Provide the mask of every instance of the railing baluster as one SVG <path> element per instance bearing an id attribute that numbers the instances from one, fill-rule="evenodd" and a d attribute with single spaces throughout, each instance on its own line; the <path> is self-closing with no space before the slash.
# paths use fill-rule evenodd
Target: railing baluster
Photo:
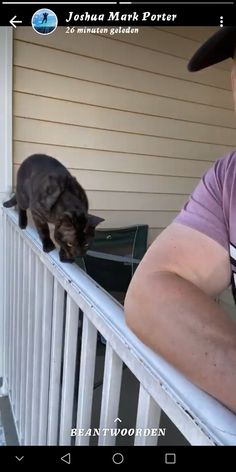
<path id="1" fill-rule="evenodd" d="M 13 268 L 12 264 L 13 258 L 13 252 L 12 247 L 13 249 L 12 242 L 12 226 L 10 222 L 9 223 L 9 238 L 11 251 L 10 249 L 9 273 L 9 289 L 8 293 L 9 297 L 8 303 L 9 301 L 9 343 L 8 354 L 9 352 L 8 359 L 8 384 L 10 397 L 11 399 L 11 364 L 12 348 L 11 350 L 12 342 L 12 285 L 11 281 L 12 281 Z"/>
<path id="2" fill-rule="evenodd" d="M 9 313 L 10 319 L 10 336 L 9 357 L 9 390 L 11 401 L 12 403 L 12 383 L 13 373 L 12 369 L 13 363 L 13 346 L 14 340 L 13 335 L 13 331 L 14 309 L 13 301 L 14 285 L 14 240 L 13 235 L 14 237 L 14 231 L 13 226 L 11 223 L 10 232 L 11 250 L 10 271 L 10 294 L 9 292 L 10 298 L 10 315 Z"/>
<path id="3" fill-rule="evenodd" d="M 22 263 L 23 252 L 22 250 L 23 246 L 23 242 L 21 237 L 18 233 L 18 253 L 17 276 L 17 297 L 16 318 L 17 326 L 16 349 L 16 418 L 18 429 L 19 427 L 20 400 L 20 385 L 21 377 L 20 379 L 21 359 L 21 352 L 22 330 L 22 290 L 23 286 L 22 271 L 23 266 Z"/>
<path id="4" fill-rule="evenodd" d="M 2 232 L 0 229 L 0 238 L 2 236 L 2 262 L 3 266 L 2 269 L 2 273 L 0 277 L 0 282 L 2 285 L 2 297 L 3 295 L 2 304 L 2 308 L 3 320 L 0 316 L 0 358 L 1 356 L 0 365 L 2 361 L 3 370 L 2 375 L 3 373 L 3 382 L 0 388 L 1 394 L 5 395 L 6 381 L 6 347 L 4 350 L 4 346 L 6 346 L 6 319 L 5 315 L 6 295 L 6 282 L 5 284 L 7 271 L 6 254 L 7 249 L 6 234 L 6 224 L 5 222 L 6 216 L 0 208 L 0 219 L 2 222 Z M 2 332 L 1 330 L 2 327 Z"/>
<path id="5" fill-rule="evenodd" d="M 35 322 L 34 325 L 33 350 L 33 374 L 32 397 L 32 416 L 31 439 L 31 445 L 38 445 L 39 423 L 39 414 L 40 392 L 40 378 L 41 366 L 42 344 L 41 336 L 42 330 L 42 311 L 43 289 L 43 272 L 44 270 L 43 265 L 39 258 L 36 258 L 35 273 L 35 290 L 34 313 Z"/>
<path id="6" fill-rule="evenodd" d="M 114 421 L 118 415 L 122 374 L 122 362 L 119 356 L 115 352 L 112 348 L 109 342 L 107 342 L 106 347 L 105 366 L 103 382 L 102 399 L 100 422 L 100 429 L 107 428 L 113 428 L 117 426 Z M 98 444 L 103 446 L 108 445 L 114 445 L 116 440 L 116 436 L 104 435 L 100 434 Z"/>
<path id="7" fill-rule="evenodd" d="M 65 333 L 64 350 L 63 373 L 62 395 L 61 406 L 61 417 L 60 428 L 59 445 L 71 445 L 71 437 L 70 437 L 72 425 L 74 396 L 75 376 L 77 345 L 78 327 L 79 316 L 78 311 L 78 307 L 69 295 L 67 296 L 66 313 L 66 322 Z"/>
<path id="8" fill-rule="evenodd" d="M 28 340 L 27 331 L 28 309 L 29 287 L 29 251 L 31 251 L 24 240 L 22 249 L 23 255 L 22 278 L 23 285 L 22 290 L 22 332 L 21 357 L 20 380 L 20 402 L 19 425 L 19 429 L 20 443 L 23 444 L 24 440 L 25 423 L 26 413 L 26 381 L 27 359 L 27 344 Z"/>
<path id="9" fill-rule="evenodd" d="M 9 384 L 9 363 L 10 335 L 9 331 L 10 309 L 10 299 L 9 301 L 10 293 L 10 282 L 11 284 L 10 275 L 10 256 L 11 252 L 10 241 L 10 227 L 8 219 L 6 215 L 7 214 L 3 214 L 4 228 L 4 270 L 3 274 L 4 292 L 4 328 L 3 350 L 4 358 L 4 394 L 8 394 Z"/>
<path id="10" fill-rule="evenodd" d="M 14 234 L 13 238 L 14 242 L 14 247 L 13 251 L 14 255 L 14 260 L 13 283 L 13 340 L 12 351 L 13 349 L 12 364 L 12 405 L 16 420 L 16 352 L 17 330 L 17 281 L 18 259 L 18 234 L 14 227 Z"/>
<path id="11" fill-rule="evenodd" d="M 140 385 L 139 397 L 138 406 L 136 426 L 136 430 L 139 429 L 143 430 L 146 429 L 158 429 L 160 422 L 161 410 L 159 406 L 154 402 L 152 398 L 142 385 Z M 137 446 L 157 446 L 158 436 L 153 435 L 149 435 L 145 436 L 144 434 L 139 434 L 141 435 L 136 435 L 134 445 Z"/>
<path id="12" fill-rule="evenodd" d="M 25 441 L 24 445 L 30 445 L 31 434 L 32 418 L 32 412 L 31 408 L 32 400 L 32 394 L 33 372 L 33 344 L 34 322 L 34 305 L 35 289 L 34 284 L 35 260 L 35 256 L 32 250 L 30 250 L 29 255 L 29 264 L 28 268 L 29 272 L 28 289 L 29 295 L 28 299 L 27 316 L 27 352 L 26 375 L 26 387 L 25 414 L 25 430 L 24 435 Z"/>
<path id="13" fill-rule="evenodd" d="M 49 399 L 48 424 L 48 432 L 47 445 L 57 445 L 58 438 L 60 411 L 61 378 L 62 359 L 63 347 L 63 334 L 64 312 L 64 304 L 65 292 L 61 285 L 55 280 L 54 284 L 53 305 L 52 339 L 51 359 L 50 376 Z"/>
<path id="14" fill-rule="evenodd" d="M 0 388 L 0 395 L 4 395 L 4 386 L 5 388 L 4 377 L 5 373 L 4 372 L 5 354 L 4 350 L 5 340 L 5 329 L 4 304 L 5 292 L 4 294 L 5 288 L 4 280 L 5 274 L 4 272 L 5 268 L 5 252 L 6 248 L 5 239 L 5 231 L 4 214 L 0 206 L 0 241 L 1 245 L 0 250 L 0 263 L 1 267 L 0 278 L 0 298 L 1 302 L 0 309 L 0 377 L 1 381 Z"/>
<path id="15" fill-rule="evenodd" d="M 83 325 L 82 342 L 80 366 L 79 389 L 77 413 L 77 421 L 76 428 L 79 429 L 84 428 L 86 431 L 90 426 L 91 420 L 94 378 L 96 355 L 97 339 L 97 331 L 93 324 L 88 319 L 84 313 L 83 320 Z M 89 436 L 76 436 L 76 445 L 89 445 Z"/>
<path id="16" fill-rule="evenodd" d="M 53 302 L 53 284 L 54 280 L 52 275 L 45 266 L 44 269 L 43 298 L 42 328 L 41 364 L 40 387 L 40 403 L 39 408 L 40 412 L 39 417 L 39 428 L 38 445 L 46 445 L 47 437 L 48 408 L 49 392 L 50 359 L 51 343 L 52 314 Z"/>

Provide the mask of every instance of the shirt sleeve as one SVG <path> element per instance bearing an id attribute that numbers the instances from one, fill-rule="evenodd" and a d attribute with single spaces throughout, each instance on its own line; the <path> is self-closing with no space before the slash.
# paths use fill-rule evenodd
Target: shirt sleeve
<path id="1" fill-rule="evenodd" d="M 227 250 L 229 247 L 229 234 L 227 218 L 224 210 L 225 204 L 223 201 L 225 176 L 230 155 L 217 161 L 210 169 L 206 171 L 201 180 L 191 195 L 179 214 L 174 220 L 174 222 L 183 224 L 199 231 L 203 233 L 217 242 Z"/>

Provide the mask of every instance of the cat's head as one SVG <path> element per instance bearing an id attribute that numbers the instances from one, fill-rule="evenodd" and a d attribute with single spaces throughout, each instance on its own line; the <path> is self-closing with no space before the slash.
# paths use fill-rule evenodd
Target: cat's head
<path id="1" fill-rule="evenodd" d="M 79 256 L 83 257 L 91 245 L 95 235 L 95 230 L 96 226 L 105 220 L 95 215 L 66 211 L 62 215 L 55 224 L 54 236 L 56 241 L 61 247 L 60 256 L 61 261 L 66 262 L 71 262 L 75 260 L 75 258 Z"/>

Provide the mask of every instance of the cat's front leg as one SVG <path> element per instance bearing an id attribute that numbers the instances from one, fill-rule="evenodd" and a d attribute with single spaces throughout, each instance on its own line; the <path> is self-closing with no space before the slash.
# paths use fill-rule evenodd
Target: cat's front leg
<path id="1" fill-rule="evenodd" d="M 64 250 L 64 249 L 61 248 L 59 252 L 60 261 L 63 262 L 73 263 L 74 261 L 74 259 L 68 256 Z"/>
<path id="2" fill-rule="evenodd" d="M 48 239 L 43 241 L 43 251 L 47 253 L 50 252 L 55 249 L 55 246 L 52 240 L 50 239 Z"/>
<path id="3" fill-rule="evenodd" d="M 25 229 L 27 226 L 27 214 L 26 210 L 19 208 L 18 217 L 19 226 L 21 229 Z"/>
<path id="4" fill-rule="evenodd" d="M 43 251 L 48 253 L 49 252 L 55 249 L 55 246 L 53 242 L 50 237 L 50 234 L 48 225 L 46 221 L 41 219 L 38 214 L 32 211 L 32 214 L 35 225 L 43 245 Z"/>

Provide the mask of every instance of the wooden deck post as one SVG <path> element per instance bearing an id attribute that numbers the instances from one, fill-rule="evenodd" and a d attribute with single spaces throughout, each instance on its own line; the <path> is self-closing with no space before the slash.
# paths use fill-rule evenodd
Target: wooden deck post
<path id="1" fill-rule="evenodd" d="M 1 145 L 0 162 L 0 240 L 0 300 L 3 301 L 4 291 L 3 268 L 4 266 L 3 241 L 3 233 L 2 229 L 3 225 L 2 214 L 2 202 L 11 191 L 12 187 L 12 101 L 12 93 L 13 55 L 13 36 L 12 27 L 0 27 L 0 102 L 1 106 L 0 123 L 0 141 Z M 4 385 L 2 382 L 4 375 L 4 318 L 4 309 L 2 301 L 0 304 L 0 393 L 5 394 L 6 393 Z"/>

